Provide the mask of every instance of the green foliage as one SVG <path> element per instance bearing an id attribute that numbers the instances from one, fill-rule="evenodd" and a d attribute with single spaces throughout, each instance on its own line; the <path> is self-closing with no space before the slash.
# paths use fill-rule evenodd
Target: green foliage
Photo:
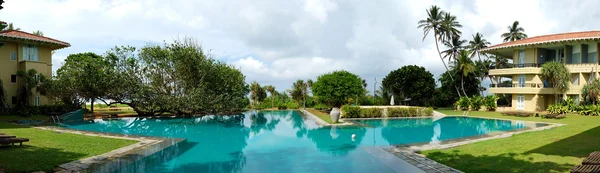
<path id="1" fill-rule="evenodd" d="M 564 114 L 570 112 L 567 106 L 566 106 L 559 104 L 553 104 L 555 105 L 550 105 L 547 109 L 548 112 L 552 114 Z"/>
<path id="2" fill-rule="evenodd" d="M 357 106 L 356 106 L 345 105 L 341 107 L 341 111 L 343 115 L 344 118 L 360 118 L 361 112 L 361 108 Z"/>
<path id="3" fill-rule="evenodd" d="M 408 109 L 404 108 L 387 108 L 387 116 L 390 117 L 409 117 L 410 115 Z"/>
<path id="4" fill-rule="evenodd" d="M 366 92 L 361 78 L 356 75 L 346 71 L 337 71 L 330 73 L 319 76 L 317 80 L 312 87 L 313 93 L 321 102 L 333 107 L 338 107 L 346 103 L 349 99 L 356 98 Z"/>
<path id="5" fill-rule="evenodd" d="M 466 76 L 461 76 L 460 71 L 455 68 L 451 70 L 446 72 L 445 72 L 440 76 L 439 80 L 441 87 L 436 90 L 435 95 L 432 96 L 433 101 L 432 102 L 434 106 L 439 107 L 449 107 L 453 105 L 459 98 L 458 94 L 455 87 L 462 89 L 464 84 L 464 91 L 467 96 L 472 96 L 479 95 L 480 91 L 479 86 L 481 82 L 477 75 L 474 73 L 470 73 Z M 451 80 L 451 76 L 452 77 L 459 80 Z"/>
<path id="6" fill-rule="evenodd" d="M 480 109 L 484 104 L 484 98 L 480 96 L 475 96 L 471 98 L 470 97 L 470 102 L 469 106 L 470 106 L 472 110 L 476 111 Z"/>
<path id="7" fill-rule="evenodd" d="M 433 108 L 429 107 L 428 108 L 418 107 L 409 107 L 407 108 L 387 108 L 387 116 L 390 117 L 412 117 L 429 116 L 433 116 Z"/>
<path id="8" fill-rule="evenodd" d="M 596 116 L 600 116 L 600 105 L 585 105 L 583 109 L 578 112 L 583 115 Z"/>
<path id="9" fill-rule="evenodd" d="M 93 103 L 98 99 L 106 95 L 110 87 L 111 79 L 110 68 L 112 68 L 111 64 L 103 57 L 94 53 L 88 53 L 70 54 L 61 68 L 57 70 L 57 75 L 59 79 L 64 79 L 59 82 L 74 86 L 69 88 L 76 89 L 78 96 Z"/>
<path id="10" fill-rule="evenodd" d="M 6 98 L 7 98 L 6 89 L 5 91 L 4 86 L 2 80 L 0 80 L 0 115 L 5 115 L 9 113 L 9 105 Z"/>
<path id="11" fill-rule="evenodd" d="M 287 102 L 286 105 L 287 109 L 297 109 L 301 106 L 297 103 L 292 101 L 293 102 Z"/>
<path id="12" fill-rule="evenodd" d="M 462 97 L 458 100 L 457 104 L 460 108 L 462 110 L 468 110 L 470 105 L 469 98 L 467 97 Z"/>
<path id="13" fill-rule="evenodd" d="M 423 115 L 426 116 L 433 116 L 434 110 L 432 107 L 427 107 L 429 108 L 425 108 L 421 111 L 423 111 Z"/>
<path id="14" fill-rule="evenodd" d="M 583 86 L 581 93 L 583 98 L 583 102 L 587 103 L 596 104 L 597 101 L 600 96 L 600 80 L 594 79 L 594 80 L 590 82 Z"/>
<path id="15" fill-rule="evenodd" d="M 33 106 L 29 106 L 17 108 L 12 110 L 12 114 L 23 116 L 27 117 L 35 115 L 60 115 L 73 111 L 80 109 L 82 108 L 77 105 L 71 105 L 58 104 L 54 105 L 49 105 Z"/>
<path id="16" fill-rule="evenodd" d="M 360 108 L 360 118 L 377 118 L 382 117 L 382 109 L 376 108 Z"/>
<path id="17" fill-rule="evenodd" d="M 413 65 L 407 65 L 409 66 L 404 66 L 399 69 L 392 71 L 383 79 L 382 84 L 382 88 L 388 89 L 395 95 L 395 99 L 402 100 L 405 98 L 411 98 L 411 105 L 418 105 L 422 106 L 427 104 L 429 98 L 435 90 L 435 80 L 432 74 L 424 68 L 419 66 Z"/>
<path id="18" fill-rule="evenodd" d="M 17 107 L 20 108 L 26 107 L 30 106 L 31 102 L 31 98 L 33 97 L 33 90 L 40 85 L 40 81 L 44 81 L 45 77 L 43 75 L 36 73 L 38 72 L 34 69 L 30 69 L 26 71 L 22 70 L 17 71 L 17 77 L 19 77 L 21 84 L 17 91 Z"/>
<path id="19" fill-rule="evenodd" d="M 541 76 L 551 84 L 554 90 L 555 98 L 558 99 L 557 94 L 566 92 L 569 88 L 569 84 L 571 81 L 571 75 L 569 71 L 565 66 L 564 64 L 560 62 L 556 62 L 552 61 L 553 62 L 547 62 L 542 65 L 541 70 Z"/>
<path id="20" fill-rule="evenodd" d="M 313 108 L 317 110 L 322 110 L 320 111 L 325 110 L 331 109 L 330 108 L 330 107 L 322 103 L 320 103 L 313 106 Z"/>
<path id="21" fill-rule="evenodd" d="M 512 25 L 508 26 L 509 31 L 507 33 L 503 33 L 500 37 L 504 38 L 504 42 L 506 42 L 518 40 L 523 39 L 528 37 L 524 32 L 524 28 L 520 27 L 518 21 L 514 21 Z"/>
<path id="22" fill-rule="evenodd" d="M 534 113 L 533 112 L 517 111 L 504 111 L 506 112 L 501 112 L 502 115 L 511 116 L 524 117 L 528 117 L 533 116 Z"/>
<path id="23" fill-rule="evenodd" d="M 489 95 L 485 97 L 483 101 L 483 105 L 486 107 L 487 111 L 495 111 L 497 108 L 497 102 L 499 98 L 495 95 Z"/>
<path id="24" fill-rule="evenodd" d="M 252 105 L 259 105 L 267 96 L 267 94 L 265 88 L 262 87 L 255 81 L 250 84 L 250 89 L 251 93 L 250 97 L 252 100 Z"/>

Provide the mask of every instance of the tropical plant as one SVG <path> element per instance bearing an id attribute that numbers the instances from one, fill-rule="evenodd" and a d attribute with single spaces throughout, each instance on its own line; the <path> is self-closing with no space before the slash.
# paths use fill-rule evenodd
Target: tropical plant
<path id="1" fill-rule="evenodd" d="M 6 90 L 5 91 L 4 86 L 1 79 L 0 81 L 0 115 L 5 115 L 9 113 L 9 108 L 6 97 L 7 97 Z"/>
<path id="2" fill-rule="evenodd" d="M 306 82 L 303 80 L 298 80 L 292 84 L 292 87 L 290 91 L 289 92 L 293 100 L 295 100 L 297 103 L 304 102 L 305 98 L 305 91 L 307 91 L 308 86 Z"/>
<path id="3" fill-rule="evenodd" d="M 495 111 L 497 108 L 497 102 L 499 98 L 495 95 L 489 95 L 485 97 L 483 102 L 485 107 L 487 111 Z"/>
<path id="4" fill-rule="evenodd" d="M 448 49 L 441 52 L 444 54 L 444 58 L 447 58 L 449 64 L 451 61 L 452 60 L 456 60 L 458 55 L 460 51 L 461 50 L 465 48 L 465 45 L 462 44 L 464 44 L 468 41 L 464 40 L 461 40 L 460 36 L 458 35 L 457 35 L 448 40 L 443 41 L 443 43 Z"/>
<path id="5" fill-rule="evenodd" d="M 361 112 L 361 108 L 357 106 L 345 105 L 341 107 L 342 116 L 345 118 L 360 118 Z"/>
<path id="6" fill-rule="evenodd" d="M 461 86 L 464 96 L 468 96 L 465 90 L 464 85 L 464 77 L 466 77 L 476 72 L 476 67 L 470 58 L 470 52 L 467 50 L 461 50 L 458 57 L 453 66 L 453 68 L 457 69 L 461 77 Z"/>
<path id="7" fill-rule="evenodd" d="M 552 114 L 564 114 L 569 112 L 567 106 L 565 106 L 558 104 L 553 104 L 555 105 L 550 105 L 547 109 L 548 112 Z"/>
<path id="8" fill-rule="evenodd" d="M 443 14 L 442 25 L 442 29 L 445 38 L 441 40 L 450 40 L 454 38 L 455 37 L 460 37 L 460 33 L 461 35 L 463 33 L 457 28 L 461 28 L 463 26 L 457 21 L 457 17 L 447 12 Z"/>
<path id="9" fill-rule="evenodd" d="M 518 21 L 514 21 L 512 25 L 508 26 L 508 32 L 506 33 L 504 33 L 500 36 L 502 37 L 504 42 L 513 41 L 523 39 L 528 37 L 524 32 L 524 28 L 520 27 Z"/>
<path id="10" fill-rule="evenodd" d="M 43 32 L 39 30 L 37 30 L 32 33 L 32 34 L 40 36 L 44 36 Z"/>
<path id="11" fill-rule="evenodd" d="M 480 52 L 479 52 L 480 50 L 488 47 L 491 43 L 489 42 L 484 38 L 483 39 L 483 35 L 479 33 L 476 33 L 473 37 L 471 41 L 469 41 L 469 43 L 468 47 L 472 54 L 471 53 L 471 57 L 477 55 L 479 60 L 481 61 Z"/>
<path id="12" fill-rule="evenodd" d="M 466 97 L 460 97 L 458 101 L 457 102 L 457 106 L 460 107 L 461 110 L 468 110 L 470 105 L 470 99 Z"/>
<path id="13" fill-rule="evenodd" d="M 392 91 L 392 92 L 396 98 L 402 100 L 405 98 L 410 98 L 412 104 L 422 106 L 426 104 L 429 98 L 435 90 L 435 80 L 432 74 L 424 68 L 419 66 L 413 65 L 408 65 L 396 70 L 390 72 L 382 81 L 382 88 L 386 88 Z"/>
<path id="14" fill-rule="evenodd" d="M 267 85 L 263 87 L 265 91 L 266 90 L 268 92 L 269 92 L 271 99 L 272 100 L 271 107 L 274 108 L 274 101 L 276 94 L 277 96 L 277 91 L 276 91 L 274 86 L 270 85 Z"/>
<path id="15" fill-rule="evenodd" d="M 313 95 L 317 97 L 321 101 L 329 106 L 335 107 L 339 107 L 345 103 L 350 99 L 355 98 L 360 95 L 366 93 L 365 89 L 362 84 L 362 79 L 356 75 L 346 71 L 337 71 L 319 76 L 316 81 L 313 85 Z"/>
<path id="16" fill-rule="evenodd" d="M 427 18 L 423 20 L 418 21 L 418 28 L 423 29 L 424 33 L 423 41 L 431 31 L 433 32 L 433 36 L 437 51 L 440 59 L 445 67 L 446 71 L 450 71 L 444 60 L 440 51 L 438 43 L 440 41 L 449 40 L 453 34 L 452 33 L 459 30 L 457 28 L 461 27 L 456 21 L 452 21 L 451 15 L 450 17 L 449 15 L 447 20 L 446 18 L 445 12 L 441 10 L 438 6 L 433 5 L 428 9 L 426 10 L 427 14 Z M 459 96 L 461 95 L 459 89 L 455 85 L 455 90 Z M 452 81 L 455 79 L 451 76 L 449 76 Z"/>
<path id="17" fill-rule="evenodd" d="M 552 61 L 554 62 L 548 62 L 542 65 L 541 72 L 541 76 L 550 83 L 551 83 L 554 93 L 555 103 L 558 103 L 558 95 L 559 93 L 563 93 L 569 89 L 569 84 L 571 81 L 571 75 L 569 71 L 562 62 L 556 62 Z"/>
<path id="18" fill-rule="evenodd" d="M 600 80 L 596 79 L 593 80 L 585 85 L 584 85 L 581 91 L 582 96 L 584 101 L 588 103 L 596 104 L 596 102 L 600 96 Z"/>
<path id="19" fill-rule="evenodd" d="M 22 29 L 18 28 L 15 28 L 12 22 L 7 25 L 3 25 L 2 29 L 1 27 L 0 30 L 15 30 L 19 31 Z"/>
<path id="20" fill-rule="evenodd" d="M 484 104 L 484 98 L 481 96 L 475 96 L 470 99 L 470 104 L 468 105 L 472 108 L 471 109 L 476 111 L 480 109 Z"/>
<path id="21" fill-rule="evenodd" d="M 253 108 L 255 106 L 253 105 L 258 105 L 265 99 L 267 95 L 265 89 L 259 85 L 256 81 L 255 81 L 250 84 L 251 97 L 252 101 Z"/>

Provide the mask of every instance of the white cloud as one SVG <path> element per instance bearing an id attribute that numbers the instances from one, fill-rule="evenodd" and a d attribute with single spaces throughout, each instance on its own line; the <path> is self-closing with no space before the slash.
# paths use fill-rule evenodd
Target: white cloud
<path id="1" fill-rule="evenodd" d="M 72 43 L 72 47 L 57 51 L 53 60 L 54 70 L 58 69 L 66 57 L 73 53 L 88 52 L 103 53 L 113 46 L 122 45 L 142 46 L 149 42 L 160 42 L 186 36 L 193 37 L 200 41 L 204 48 L 217 58 L 241 68 L 249 81 L 255 80 L 261 83 L 274 85 L 280 90 L 288 88 L 295 79 L 314 79 L 319 75 L 336 70 L 349 70 L 370 81 L 375 77 L 382 78 L 390 71 L 411 64 L 423 66 L 437 76 L 445 70 L 439 58 L 431 35 L 422 41 L 423 31 L 417 28 L 417 21 L 426 18 L 425 10 L 434 4 L 457 16 L 462 25 L 463 39 L 470 39 L 472 34 L 480 32 L 491 42 L 495 44 L 502 42 L 500 36 L 513 21 L 518 20 L 529 36 L 571 31 L 592 30 L 599 28 L 600 24 L 592 22 L 600 15 L 595 9 L 600 3 L 592 0 L 582 1 L 475 1 L 452 1 L 448 0 L 402 1 L 389 0 L 375 1 L 292 0 L 288 1 L 266 0 L 240 0 L 236 1 L 196 0 L 165 1 L 155 0 L 10 0 L 5 3 L 0 15 L 0 19 L 14 24 L 25 31 L 41 30 L 47 36 Z M 572 13 L 579 10 L 583 13 Z"/>

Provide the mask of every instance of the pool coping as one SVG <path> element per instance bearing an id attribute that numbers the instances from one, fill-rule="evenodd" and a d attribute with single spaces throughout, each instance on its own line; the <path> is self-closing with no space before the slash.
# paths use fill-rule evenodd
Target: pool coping
<path id="1" fill-rule="evenodd" d="M 184 138 L 166 138 L 132 135 L 128 135 L 108 133 L 97 132 L 81 130 L 76 130 L 53 126 L 38 126 L 33 128 L 52 131 L 60 133 L 66 133 L 100 137 L 139 141 L 136 143 L 123 147 L 98 155 L 85 158 L 62 164 L 56 167 L 54 171 L 59 173 L 82 172 L 98 172 L 90 169 L 109 166 L 114 166 L 111 168 L 119 169 L 113 165 L 126 165 L 153 154 L 171 146 L 188 141 Z"/>
<path id="2" fill-rule="evenodd" d="M 348 122 L 344 121 L 341 117 L 339 120 L 340 123 L 336 124 L 331 124 L 323 120 L 315 115 L 304 109 L 299 109 L 299 112 L 305 115 L 309 118 L 313 119 L 316 123 L 322 126 L 352 126 L 357 125 L 353 122 Z"/>

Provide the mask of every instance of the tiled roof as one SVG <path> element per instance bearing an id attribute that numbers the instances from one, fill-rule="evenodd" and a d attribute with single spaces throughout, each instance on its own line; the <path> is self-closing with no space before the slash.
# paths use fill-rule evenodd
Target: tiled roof
<path id="1" fill-rule="evenodd" d="M 539 44 L 566 41 L 582 40 L 589 39 L 600 39 L 600 31 L 585 31 L 583 32 L 575 32 L 555 34 L 538 36 L 523 39 L 510 42 L 503 43 L 491 46 L 482 50 L 483 51 L 495 50 L 496 49 L 513 47 Z"/>
<path id="2" fill-rule="evenodd" d="M 0 32 L 0 37 L 4 37 L 20 39 L 36 41 L 49 43 L 56 44 L 66 47 L 69 47 L 70 45 L 69 43 L 54 39 L 42 36 L 40 36 L 25 32 L 21 31 L 13 30 L 6 30 Z"/>

